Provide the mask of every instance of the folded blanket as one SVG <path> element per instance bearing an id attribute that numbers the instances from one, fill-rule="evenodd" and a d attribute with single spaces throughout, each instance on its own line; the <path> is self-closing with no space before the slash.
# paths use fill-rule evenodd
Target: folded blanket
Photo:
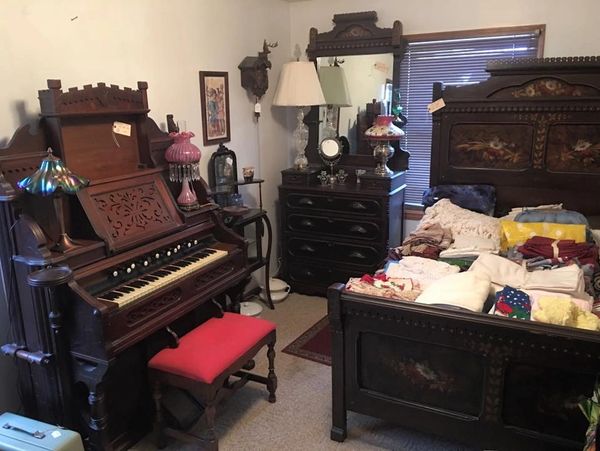
<path id="1" fill-rule="evenodd" d="M 591 330 L 600 330 L 600 319 L 592 313 L 582 310 L 574 303 L 568 299 L 559 297 L 541 297 L 539 300 L 539 307 L 536 311 L 532 312 L 532 318 L 537 321 L 553 324 L 561 325 L 580 328 Z"/>
<path id="2" fill-rule="evenodd" d="M 405 256 L 416 256 L 433 259 L 437 259 L 441 250 L 448 248 L 452 240 L 452 236 L 450 230 L 442 228 L 439 224 L 435 223 L 422 225 L 414 231 L 403 241 L 402 246 L 396 248 L 390 249 L 389 257 L 398 260 Z"/>
<path id="3" fill-rule="evenodd" d="M 581 243 L 577 243 L 573 240 L 556 240 L 551 238 L 540 236 L 534 236 L 526 241 L 524 244 L 518 247 L 518 251 L 526 258 L 541 257 L 556 259 L 560 258 L 565 262 L 572 259 L 577 259 L 578 263 L 583 265 L 587 264 L 598 265 L 598 249 L 595 244 L 585 242 Z"/>
<path id="4" fill-rule="evenodd" d="M 481 312 L 490 288 L 490 278 L 485 273 L 467 272 L 452 274 L 438 280 L 430 284 L 416 300 L 417 303 L 432 304 L 445 304 L 464 308 L 476 312 Z"/>
<path id="5" fill-rule="evenodd" d="M 454 237 L 454 241 L 449 248 L 440 252 L 440 258 L 461 258 L 480 255 L 482 253 L 499 253 L 499 246 L 492 239 L 471 235 L 458 234 Z"/>
<path id="6" fill-rule="evenodd" d="M 387 265 L 385 272 L 386 276 L 391 279 L 396 279 L 409 278 L 417 282 L 422 290 L 426 288 L 433 282 L 448 275 L 457 273 L 461 270 L 458 266 L 450 265 L 446 263 L 415 256 L 408 256 L 397 262 L 392 262 Z"/>
<path id="7" fill-rule="evenodd" d="M 501 220 L 500 223 L 502 232 L 501 239 L 501 248 L 505 250 L 513 246 L 521 245 L 534 236 L 540 236 L 554 239 L 569 240 L 573 240 L 578 243 L 582 243 L 586 241 L 586 225 L 577 224 L 532 223 L 525 223 Z"/>
<path id="8" fill-rule="evenodd" d="M 500 233 L 499 220 L 496 218 L 461 208 L 455 205 L 448 199 L 441 199 L 432 206 L 426 209 L 419 225 L 434 223 L 438 223 L 444 228 L 450 229 L 453 236 L 460 234 L 471 235 L 475 235 L 493 240 L 497 244 L 500 239 Z"/>
<path id="9" fill-rule="evenodd" d="M 581 299 L 589 300 L 590 296 L 585 291 L 583 272 L 578 266 L 574 265 L 554 269 L 529 272 L 520 265 L 505 258 L 492 254 L 481 254 L 471 266 L 469 270 L 489 276 L 492 283 L 502 287 L 508 285 L 512 287 L 525 290 L 530 289 L 536 289 L 554 292 L 562 292 Z"/>

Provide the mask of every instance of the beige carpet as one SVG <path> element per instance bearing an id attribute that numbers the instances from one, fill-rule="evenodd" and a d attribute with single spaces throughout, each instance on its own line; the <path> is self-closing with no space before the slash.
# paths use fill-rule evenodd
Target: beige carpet
<path id="1" fill-rule="evenodd" d="M 277 322 L 276 370 L 278 378 L 277 403 L 268 404 L 266 387 L 250 383 L 221 405 L 217 414 L 217 432 L 220 450 L 258 450 L 262 451 L 279 450 L 379 450 L 426 451 L 461 450 L 465 448 L 366 416 L 353 413 L 348 413 L 348 437 L 343 444 L 330 440 L 331 414 L 331 367 L 279 352 L 287 345 L 326 314 L 326 299 L 295 294 L 291 294 L 284 302 L 276 304 L 275 311 L 265 309 L 261 317 Z M 266 374 L 266 351 L 262 351 L 256 358 L 256 371 Z M 149 436 L 132 449 L 138 450 L 155 450 Z M 171 441 L 165 450 L 193 450 L 191 446 Z"/>

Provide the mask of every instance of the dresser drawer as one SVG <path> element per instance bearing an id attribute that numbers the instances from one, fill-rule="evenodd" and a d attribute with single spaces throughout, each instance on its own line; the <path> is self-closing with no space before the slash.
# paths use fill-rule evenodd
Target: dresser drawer
<path id="1" fill-rule="evenodd" d="M 372 241 L 377 241 L 381 240 L 381 228 L 378 223 L 371 221 L 363 221 L 350 219 L 336 218 L 332 218 L 315 215 L 290 214 L 286 220 L 288 230 L 294 232 L 303 232 L 335 235 L 336 237 L 357 238 Z"/>
<path id="2" fill-rule="evenodd" d="M 310 258 L 324 260 L 329 260 L 336 263 L 369 266 L 377 265 L 383 260 L 381 250 L 378 246 L 361 245 L 328 241 L 315 239 L 307 239 L 299 237 L 290 237 L 287 242 L 287 251 L 288 257 L 297 258 Z"/>
<path id="3" fill-rule="evenodd" d="M 330 266 L 320 265 L 316 265 L 306 262 L 294 262 L 288 270 L 288 274 L 287 281 L 293 285 L 298 284 L 304 284 L 308 285 L 312 288 L 316 288 L 321 287 L 324 294 L 326 289 L 330 285 L 337 282 L 344 283 L 351 277 L 359 277 L 363 275 L 365 271 L 356 270 L 340 269 Z"/>
<path id="4" fill-rule="evenodd" d="M 333 195 L 305 194 L 288 194 L 286 202 L 287 207 L 291 209 L 316 210 L 326 210 L 332 212 L 358 214 L 364 216 L 380 216 L 383 210 L 383 207 L 379 199 L 345 197 Z"/>

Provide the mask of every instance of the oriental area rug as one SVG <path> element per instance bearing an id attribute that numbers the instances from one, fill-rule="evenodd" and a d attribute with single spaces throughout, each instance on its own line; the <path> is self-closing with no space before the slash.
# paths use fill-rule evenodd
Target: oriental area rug
<path id="1" fill-rule="evenodd" d="M 282 350 L 282 352 L 299 357 L 327 365 L 331 367 L 331 336 L 328 318 L 324 317 L 312 326 Z"/>

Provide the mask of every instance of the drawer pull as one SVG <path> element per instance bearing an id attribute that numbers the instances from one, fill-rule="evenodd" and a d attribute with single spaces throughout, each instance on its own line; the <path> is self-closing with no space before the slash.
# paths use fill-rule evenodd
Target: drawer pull
<path id="1" fill-rule="evenodd" d="M 350 258 L 358 259 L 363 260 L 367 258 L 364 254 L 358 251 L 352 251 L 349 255 Z"/>
<path id="2" fill-rule="evenodd" d="M 300 224 L 301 224 L 301 226 L 308 228 L 314 228 L 315 226 L 315 225 L 311 220 L 307 219 L 303 219 Z"/>
<path id="3" fill-rule="evenodd" d="M 351 208 L 355 210 L 366 210 L 367 208 L 363 203 L 356 201 L 355 201 L 351 203 Z"/>
<path id="4" fill-rule="evenodd" d="M 305 244 L 303 244 L 300 248 L 300 250 L 311 253 L 315 253 L 316 251 L 316 249 L 309 245 Z"/>
<path id="5" fill-rule="evenodd" d="M 309 206 L 313 206 L 314 204 L 313 200 L 312 200 L 309 198 L 303 197 L 298 201 L 299 205 Z"/>
<path id="6" fill-rule="evenodd" d="M 354 233 L 363 234 L 361 235 L 367 234 L 367 229 L 359 225 L 354 225 L 350 228 L 350 232 Z"/>

